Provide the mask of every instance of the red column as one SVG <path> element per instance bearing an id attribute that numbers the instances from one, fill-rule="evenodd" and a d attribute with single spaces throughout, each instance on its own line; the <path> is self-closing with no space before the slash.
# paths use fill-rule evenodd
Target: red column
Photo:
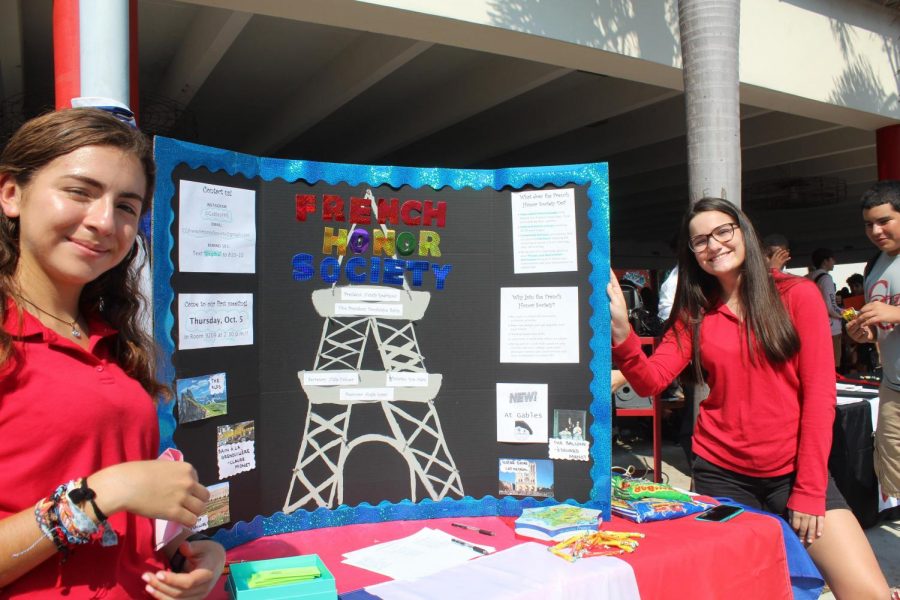
<path id="1" fill-rule="evenodd" d="M 878 169 L 878 180 L 900 180 L 900 125 L 892 125 L 876 130 L 876 149 Z"/>
<path id="2" fill-rule="evenodd" d="M 55 94 L 55 105 L 57 110 L 70 107 L 71 98 L 80 96 L 80 57 L 79 34 L 79 0 L 53 0 L 53 36 L 54 58 Z"/>

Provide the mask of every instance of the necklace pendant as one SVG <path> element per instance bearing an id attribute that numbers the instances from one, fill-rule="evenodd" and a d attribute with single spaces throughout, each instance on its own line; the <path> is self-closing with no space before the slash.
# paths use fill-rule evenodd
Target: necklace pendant
<path id="1" fill-rule="evenodd" d="M 76 339 L 80 339 L 82 336 L 81 332 L 74 326 L 73 326 L 71 331 L 71 335 Z"/>

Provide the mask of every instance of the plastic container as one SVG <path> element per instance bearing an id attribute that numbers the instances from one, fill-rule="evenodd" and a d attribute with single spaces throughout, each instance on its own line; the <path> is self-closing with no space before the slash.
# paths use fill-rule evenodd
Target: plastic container
<path id="1" fill-rule="evenodd" d="M 336 581 L 318 555 L 313 554 L 265 560 L 236 563 L 231 564 L 226 586 L 230 598 L 238 600 L 276 600 L 288 598 L 306 600 L 337 600 Z M 252 574 L 263 571 L 304 566 L 317 566 L 322 574 L 316 579 L 290 584 L 252 589 L 248 588 L 248 581 Z"/>

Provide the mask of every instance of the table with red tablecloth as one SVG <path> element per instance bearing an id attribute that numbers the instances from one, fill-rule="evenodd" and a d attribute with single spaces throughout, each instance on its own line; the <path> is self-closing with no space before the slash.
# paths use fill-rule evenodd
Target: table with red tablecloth
<path id="1" fill-rule="evenodd" d="M 618 557 L 631 565 L 641 597 L 645 600 L 674 597 L 690 597 L 694 600 L 744 596 L 769 599 L 792 598 L 791 580 L 782 526 L 776 518 L 748 511 L 725 523 L 702 522 L 689 517 L 654 523 L 636 524 L 617 517 L 601 526 L 605 530 L 641 532 L 645 535 L 636 552 Z M 342 563 L 342 553 L 411 535 L 424 527 L 439 529 L 465 540 L 495 547 L 497 552 L 531 540 L 515 536 L 512 517 L 462 517 L 421 521 L 400 521 L 360 524 L 310 530 L 263 537 L 228 550 L 228 561 L 256 560 L 303 554 L 318 554 L 336 579 L 338 592 L 342 594 L 389 580 L 384 576 Z M 493 537 L 454 527 L 450 523 L 470 524 L 494 532 Z M 221 583 L 211 598 L 227 598 Z"/>

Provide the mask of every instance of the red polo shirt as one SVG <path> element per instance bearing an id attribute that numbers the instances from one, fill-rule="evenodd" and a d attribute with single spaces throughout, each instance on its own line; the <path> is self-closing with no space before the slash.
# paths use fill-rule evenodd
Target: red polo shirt
<path id="1" fill-rule="evenodd" d="M 50 495 L 57 485 L 93 473 L 105 467 L 127 461 L 152 459 L 157 457 L 159 434 L 154 403 L 144 389 L 111 361 L 106 342 L 116 332 L 97 318 L 90 321 L 90 352 L 44 327 L 34 316 L 24 312 L 20 331 L 16 307 L 9 301 L 5 330 L 16 337 L 14 345 L 22 358 L 13 372 L 7 363 L 0 372 L 0 519 L 34 506 L 38 499 Z M 0 592 L 1 597 L 46 598 L 134 598 L 144 596 L 141 573 L 164 568 L 165 557 L 155 552 L 152 520 L 120 512 L 108 520 L 119 536 L 119 545 L 105 548 L 96 543 L 76 547 L 64 564 L 55 555 Z M 102 497 L 96 500 L 102 509 Z"/>
<path id="2" fill-rule="evenodd" d="M 834 360 L 824 304 L 816 286 L 811 281 L 773 271 L 778 290 L 800 338 L 801 350 L 785 363 L 773 364 L 760 352 L 750 361 L 742 327 L 735 315 L 720 302 L 704 316 L 700 331 L 700 355 L 710 390 L 710 396 L 701 403 L 693 439 L 693 448 L 697 455 L 722 468 L 753 477 L 773 477 L 796 472 L 797 476 L 787 506 L 791 509 L 810 514 L 824 515 L 828 456 L 831 445 L 836 395 Z M 638 394 L 648 396 L 658 394 L 686 367 L 692 356 L 691 335 L 679 335 L 680 347 L 676 341 L 673 328 L 667 332 L 651 358 L 646 358 L 634 333 L 620 345 L 613 348 L 613 359 Z M 685 332 L 683 322 L 675 326 Z"/>

